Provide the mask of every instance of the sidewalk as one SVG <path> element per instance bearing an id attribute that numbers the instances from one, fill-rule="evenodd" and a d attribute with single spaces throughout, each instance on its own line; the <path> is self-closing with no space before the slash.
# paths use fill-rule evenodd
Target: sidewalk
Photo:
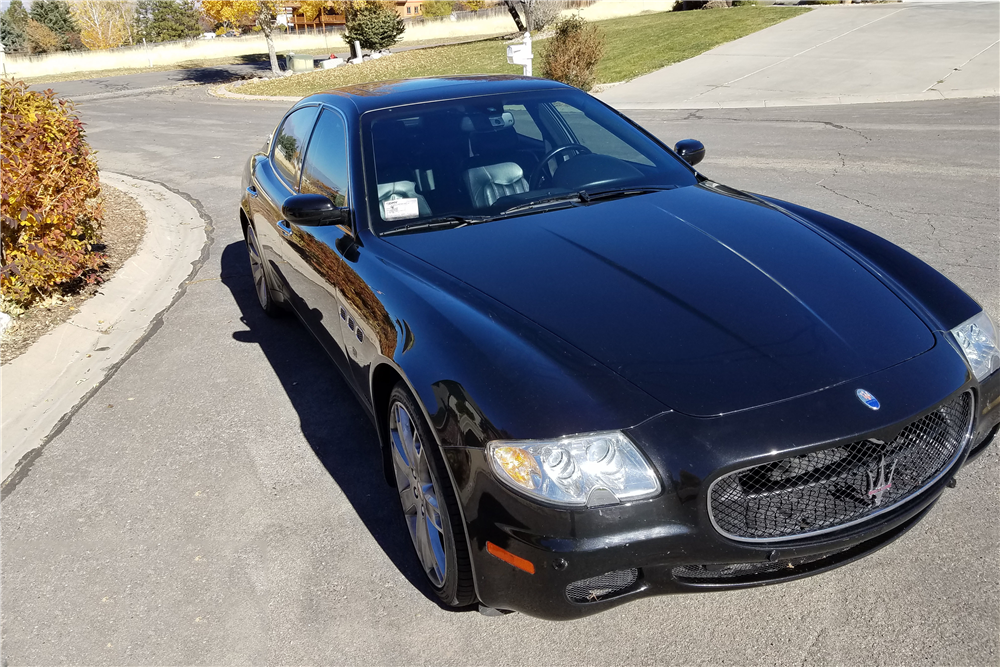
<path id="1" fill-rule="evenodd" d="M 997 96 L 1000 88 L 1000 3 L 964 3 L 849 5 L 823 7 L 684 61 L 606 90 L 596 96 L 618 109 L 641 109 L 732 108 L 926 100 L 947 98 Z"/>

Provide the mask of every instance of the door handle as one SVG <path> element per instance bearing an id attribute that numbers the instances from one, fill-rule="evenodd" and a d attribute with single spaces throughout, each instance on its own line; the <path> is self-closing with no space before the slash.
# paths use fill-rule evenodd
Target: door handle
<path id="1" fill-rule="evenodd" d="M 255 187 L 256 186 L 251 185 L 246 187 L 246 191 L 252 198 L 256 198 L 258 193 Z"/>
<path id="2" fill-rule="evenodd" d="M 277 226 L 280 232 L 286 237 L 291 237 L 292 231 L 290 224 L 284 220 L 280 220 L 277 222 Z"/>

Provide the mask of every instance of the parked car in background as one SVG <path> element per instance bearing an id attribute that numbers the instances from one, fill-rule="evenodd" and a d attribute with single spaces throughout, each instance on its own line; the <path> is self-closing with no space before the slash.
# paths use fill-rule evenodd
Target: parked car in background
<path id="1" fill-rule="evenodd" d="M 548 80 L 485 75 L 372 83 L 319 93 L 297 102 L 246 166 L 240 213 L 259 305 L 270 314 L 293 310 L 324 347 L 376 425 L 388 480 L 398 492 L 405 525 L 432 588 L 447 606 L 474 604 L 555 619 L 580 617 L 647 595 L 728 589 L 787 581 L 842 566 L 885 546 L 924 517 L 964 463 L 994 439 L 1000 420 L 1000 354 L 993 322 L 976 302 L 926 263 L 859 227 L 804 207 L 727 187 L 694 170 L 706 149 L 691 139 L 670 149 L 636 124 L 583 92 Z"/>

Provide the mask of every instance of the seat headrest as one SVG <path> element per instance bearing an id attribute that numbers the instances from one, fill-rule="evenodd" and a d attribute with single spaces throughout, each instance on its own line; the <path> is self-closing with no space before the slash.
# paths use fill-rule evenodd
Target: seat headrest
<path id="1" fill-rule="evenodd" d="M 417 196 L 415 182 L 408 180 L 401 180 L 398 181 L 377 184 L 378 197 L 380 201 L 397 196 L 394 198 L 411 198 Z"/>

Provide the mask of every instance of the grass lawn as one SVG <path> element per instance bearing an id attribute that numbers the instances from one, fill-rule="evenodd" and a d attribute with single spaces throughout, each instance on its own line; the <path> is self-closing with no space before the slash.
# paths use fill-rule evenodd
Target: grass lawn
<path id="1" fill-rule="evenodd" d="M 810 10 L 797 7 L 741 7 L 732 9 L 658 13 L 596 22 L 606 35 L 607 50 L 597 69 L 597 84 L 627 80 L 697 55 L 726 42 L 734 40 Z M 506 45 L 501 38 L 464 44 L 408 51 L 362 64 L 242 85 L 238 92 L 246 94 L 282 96 L 303 96 L 326 89 L 366 82 L 424 76 L 466 74 L 521 74 L 522 67 L 506 64 Z M 540 56 L 548 40 L 538 40 L 536 44 L 535 75 L 541 74 Z"/>

